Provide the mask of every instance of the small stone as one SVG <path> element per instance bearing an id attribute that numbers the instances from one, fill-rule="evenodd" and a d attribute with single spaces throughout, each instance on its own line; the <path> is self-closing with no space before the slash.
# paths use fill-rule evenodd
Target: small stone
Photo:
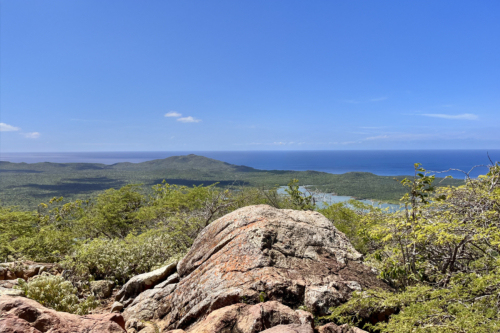
<path id="1" fill-rule="evenodd" d="M 136 318 L 132 318 L 128 320 L 127 320 L 125 324 L 125 328 L 127 331 L 127 333 L 129 329 L 134 329 L 137 331 L 139 331 L 146 327 L 146 325 L 140 320 Z"/>
<path id="2" fill-rule="evenodd" d="M 122 303 L 118 302 L 114 302 L 111 307 L 111 312 L 120 312 L 124 307 L 124 305 Z"/>
<path id="3" fill-rule="evenodd" d="M 163 282 L 155 286 L 155 288 L 164 288 L 165 286 L 179 282 L 179 275 L 176 273 L 174 273 Z"/>
<path id="4" fill-rule="evenodd" d="M 113 281 L 104 280 L 100 280 L 98 281 L 94 281 L 90 282 L 90 290 L 93 295 L 99 298 L 106 298 L 110 297 L 115 284 Z"/>
<path id="5" fill-rule="evenodd" d="M 132 302 L 134 298 L 144 291 L 153 287 L 162 282 L 166 279 L 176 271 L 177 262 L 175 262 L 170 264 L 148 273 L 141 274 L 133 277 L 125 284 L 115 296 L 115 300 L 121 302 L 126 306 Z"/>

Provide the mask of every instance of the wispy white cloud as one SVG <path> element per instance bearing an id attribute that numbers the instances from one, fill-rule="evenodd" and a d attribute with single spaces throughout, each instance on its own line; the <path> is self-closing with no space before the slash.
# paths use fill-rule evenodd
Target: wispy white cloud
<path id="1" fill-rule="evenodd" d="M 443 114 L 421 114 L 422 116 L 438 118 L 449 119 L 468 120 L 474 120 L 478 119 L 478 116 L 474 114 L 470 114 L 466 113 L 464 114 L 453 115 Z"/>
<path id="2" fill-rule="evenodd" d="M 199 119 L 197 119 L 191 116 L 186 117 L 179 118 L 176 120 L 184 123 L 196 123 L 202 121 Z"/>
<path id="3" fill-rule="evenodd" d="M 40 133 L 38 132 L 32 132 L 28 133 L 22 133 L 26 138 L 35 139 L 39 138 L 40 137 Z"/>
<path id="4" fill-rule="evenodd" d="M 397 132 L 384 134 L 376 136 L 368 137 L 361 140 L 364 141 L 383 140 L 392 141 L 400 141 L 404 140 L 408 141 L 429 140 L 441 140 L 460 139 L 464 138 L 466 132 L 460 131 L 462 132 L 433 133 L 405 133 Z"/>
<path id="5" fill-rule="evenodd" d="M 167 113 L 163 116 L 168 117 L 181 117 L 182 115 L 183 114 L 173 111 Z"/>
<path id="6" fill-rule="evenodd" d="M 20 130 L 20 128 L 9 125 L 5 123 L 0 123 L 0 130 L 1 132 L 16 131 Z"/>
<path id="7" fill-rule="evenodd" d="M 377 136 L 374 136 L 365 138 L 364 140 L 376 140 L 389 138 L 389 136 L 387 135 L 381 135 Z"/>
<path id="8" fill-rule="evenodd" d="M 361 102 L 357 100 L 352 100 L 353 99 L 349 100 L 345 100 L 343 101 L 344 103 L 353 104 L 357 104 L 361 103 Z"/>

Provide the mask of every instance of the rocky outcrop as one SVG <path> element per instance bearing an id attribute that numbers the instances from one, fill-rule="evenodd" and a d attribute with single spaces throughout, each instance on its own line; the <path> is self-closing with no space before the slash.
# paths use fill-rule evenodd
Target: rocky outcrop
<path id="1" fill-rule="evenodd" d="M 288 307 L 276 301 L 271 301 L 260 304 L 250 305 L 241 303 L 235 304 L 216 310 L 207 316 L 206 318 L 190 328 L 186 331 L 182 330 L 172 330 L 168 332 L 206 333 L 221 332 L 256 333 L 266 331 L 273 327 L 281 326 L 300 327 L 305 332 L 313 333 L 313 318 L 311 314 L 305 311 L 299 310 L 295 311 Z"/>
<path id="2" fill-rule="evenodd" d="M 243 322 L 241 316 L 232 313 L 263 308 L 264 301 L 273 301 L 292 310 L 301 306 L 318 315 L 329 314 L 329 308 L 347 301 L 353 291 L 368 288 L 387 288 L 370 269 L 361 263 L 361 254 L 354 249 L 343 233 L 339 232 L 327 218 L 313 211 L 279 210 L 266 205 L 244 207 L 215 221 L 200 233 L 189 252 L 177 265 L 177 277 L 170 283 L 145 291 L 129 304 L 123 315 L 128 320 L 154 321 L 163 331 L 184 329 L 188 332 L 205 332 L 194 330 L 211 317 L 211 323 L 219 323 L 213 316 L 222 316 L 238 323 Z M 281 322 L 283 332 L 303 332 L 293 325 L 308 326 L 301 323 Z"/>
<path id="3" fill-rule="evenodd" d="M 63 312 L 58 312 L 44 307 L 35 301 L 22 297 L 0 296 L 0 332 L 5 333 L 40 333 L 44 332 L 57 333 L 120 333 L 125 332 L 124 327 L 124 321 L 122 316 L 118 314 L 94 315 L 80 316 Z"/>
<path id="4" fill-rule="evenodd" d="M 0 280 L 11 280 L 19 278 L 26 280 L 30 278 L 43 272 L 48 272 L 55 275 L 61 271 L 60 267 L 55 264 L 45 263 L 38 263 L 30 261 L 26 261 L 24 262 L 16 262 L 0 263 Z"/>
<path id="5" fill-rule="evenodd" d="M 133 302 L 134 298 L 144 291 L 153 287 L 163 281 L 173 273 L 176 271 L 177 261 L 166 266 L 160 268 L 151 272 L 138 275 L 129 280 L 120 290 L 116 295 L 115 300 L 127 306 Z"/>

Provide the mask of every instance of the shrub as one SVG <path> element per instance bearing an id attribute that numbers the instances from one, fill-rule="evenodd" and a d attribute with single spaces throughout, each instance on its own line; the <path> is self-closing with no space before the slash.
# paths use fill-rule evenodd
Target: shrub
<path id="1" fill-rule="evenodd" d="M 402 200 L 406 207 L 405 211 L 381 216 L 379 212 L 373 212 L 362 218 L 361 232 L 379 246 L 368 257 L 368 262 L 380 272 L 380 277 L 395 288 L 396 292 L 372 290 L 354 294 L 350 301 L 332 310 L 331 320 L 343 322 L 362 322 L 367 314 L 383 312 L 390 308 L 394 313 L 387 323 L 382 322 L 371 328 L 381 332 L 395 333 L 412 332 L 498 332 L 500 328 L 500 305 L 498 301 L 500 287 L 500 165 L 491 166 L 488 174 L 475 179 L 468 179 L 465 186 L 433 189 L 433 176 L 425 176 L 425 171 L 417 163 L 414 181 L 406 179 L 401 182 L 411 190 Z M 379 223 L 372 223 L 375 215 Z"/>
<path id="2" fill-rule="evenodd" d="M 135 275 L 148 272 L 180 257 L 185 253 L 192 243 L 192 239 L 182 234 L 178 235 L 165 228 L 148 231 L 140 235 L 129 234 L 125 239 L 113 239 L 99 238 L 82 245 L 76 250 L 74 255 L 66 258 L 61 265 L 73 271 L 76 276 L 84 280 L 96 280 L 105 279 L 114 281 L 118 284 L 122 284 Z"/>
<path id="3" fill-rule="evenodd" d="M 60 276 L 54 276 L 44 272 L 43 274 L 36 276 L 28 282 L 18 278 L 19 285 L 15 288 L 22 290 L 25 296 L 34 300 L 40 303 L 44 306 L 51 308 L 57 311 L 62 311 L 82 315 L 86 314 L 91 310 L 97 307 L 99 303 L 95 299 L 92 295 L 83 300 L 79 299 L 77 294 L 77 290 L 71 283 Z"/>
<path id="4" fill-rule="evenodd" d="M 53 222 L 59 217 L 64 209 L 58 209 L 57 215 L 52 211 L 46 214 L 31 212 L 22 212 L 10 207 L 0 207 L 0 261 L 24 259 L 47 262 L 52 262 L 59 261 L 61 257 L 70 252 L 75 242 L 75 237 L 73 233 L 69 228 L 63 227 Z M 48 205 L 41 204 L 46 207 Z"/>
<path id="5" fill-rule="evenodd" d="M 326 217 L 331 220 L 335 227 L 340 231 L 344 233 L 354 247 L 360 252 L 364 254 L 368 254 L 370 247 L 370 239 L 366 237 L 362 231 L 366 228 L 367 218 L 365 218 L 369 215 L 371 219 L 370 224 L 379 223 L 385 214 L 386 211 L 374 206 L 366 204 L 357 200 L 352 199 L 347 202 L 334 203 L 318 210 L 322 214 Z M 375 215 L 379 218 L 374 219 Z"/>

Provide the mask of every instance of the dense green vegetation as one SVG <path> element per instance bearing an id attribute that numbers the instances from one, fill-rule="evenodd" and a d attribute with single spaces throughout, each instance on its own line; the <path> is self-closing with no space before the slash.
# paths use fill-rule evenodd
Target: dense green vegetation
<path id="1" fill-rule="evenodd" d="M 313 171 L 295 172 L 297 171 L 259 170 L 243 166 L 238 166 L 196 155 L 189 155 L 138 163 L 120 163 L 113 165 L 86 163 L 37 163 L 33 164 L 0 162 L 0 202 L 4 205 L 16 205 L 24 208 L 35 209 L 40 202 L 45 202 L 55 196 L 64 198 L 64 202 L 80 199 L 86 199 L 109 188 L 119 188 L 128 184 L 143 184 L 143 190 L 148 192 L 152 185 L 158 184 L 165 180 L 171 184 L 192 186 L 201 184 L 208 185 L 216 183 L 218 187 L 231 188 L 240 186 L 261 187 L 271 188 L 276 185 L 284 186 L 293 178 L 300 179 L 300 185 L 311 185 L 321 191 L 339 195 L 352 196 L 359 199 L 371 199 L 383 201 L 397 201 L 406 191 L 393 177 L 378 176 L 370 173 L 354 172 L 338 175 Z M 440 185 L 459 185 L 464 183 L 458 180 L 446 179 Z M 400 180 L 405 177 L 396 177 Z"/>
<path id="2" fill-rule="evenodd" d="M 356 293 L 350 301 L 334 309 L 330 319 L 340 322 L 348 322 L 368 327 L 371 331 L 396 333 L 413 332 L 500 332 L 500 228 L 500 165 L 491 166 L 489 173 L 475 180 L 468 180 L 464 186 L 449 188 L 433 188 L 433 177 L 425 175 L 423 170 L 416 164 L 417 178 L 403 181 L 410 191 L 402 198 L 406 206 L 406 211 L 386 214 L 376 209 L 353 218 L 355 222 L 350 231 L 355 243 L 362 246 L 367 256 L 366 262 L 380 273 L 380 277 L 393 287 L 393 291 L 370 290 Z M 369 326 L 367 318 L 375 313 L 392 313 L 388 321 Z"/>
<path id="3" fill-rule="evenodd" d="M 62 311 L 82 315 L 88 314 L 89 311 L 97 307 L 99 303 L 93 296 L 89 296 L 84 299 L 79 299 L 78 294 L 78 290 L 71 283 L 60 276 L 56 276 L 46 273 L 34 277 L 28 283 L 22 279 L 18 279 L 20 285 L 15 287 L 23 292 L 24 296 L 35 300 L 44 306 L 52 308 L 58 311 Z"/>
<path id="4" fill-rule="evenodd" d="M 0 206 L 0 261 L 13 261 L 32 260 L 42 262 L 58 262 L 73 273 L 74 277 L 80 281 L 88 281 L 96 279 L 109 279 L 121 285 L 134 275 L 146 272 L 180 257 L 188 250 L 199 232 L 212 221 L 238 208 L 249 205 L 267 203 L 276 207 L 297 209 L 304 208 L 302 204 L 296 201 L 298 191 L 293 182 L 289 184 L 295 196 L 279 195 L 276 190 L 265 190 L 249 187 L 233 190 L 218 188 L 212 185 L 188 187 L 163 183 L 153 186 L 149 194 L 143 194 L 138 186 L 127 185 L 119 189 L 108 189 L 92 199 L 72 201 L 64 204 L 60 203 L 61 199 L 53 199 L 46 203 L 41 203 L 35 211 L 24 211 L 14 207 Z"/>
<path id="5" fill-rule="evenodd" d="M 84 200 L 73 200 L 65 203 L 59 198 L 38 205 L 36 210 L 29 211 L 14 207 L 0 206 L 0 260 L 15 261 L 29 260 L 57 262 L 67 270 L 69 282 L 44 276 L 22 286 L 26 296 L 42 300 L 45 296 L 50 307 L 58 308 L 63 303 L 68 306 L 67 311 L 83 313 L 95 306 L 94 300 L 83 298 L 91 280 L 106 279 L 122 284 L 134 275 L 149 271 L 183 256 L 201 230 L 214 220 L 238 208 L 255 204 L 268 204 L 278 208 L 303 209 L 316 209 L 330 219 L 337 228 L 346 234 L 356 248 L 365 255 L 365 264 L 371 266 L 392 289 L 388 290 L 368 290 L 354 293 L 350 301 L 333 309 L 332 315 L 322 319 L 342 323 L 347 322 L 374 332 L 392 333 L 421 332 L 500 332 L 500 195 L 500 165 L 491 166 L 488 174 L 475 179 L 469 179 L 460 186 L 436 187 L 436 178 L 427 174 L 417 163 L 415 176 L 392 182 L 401 187 L 403 211 L 390 212 L 353 200 L 320 208 L 314 206 L 312 199 L 299 191 L 299 181 L 292 179 L 283 195 L 274 188 L 265 189 L 257 186 L 179 186 L 164 182 L 153 186 L 147 191 L 135 184 L 98 192 L 97 196 Z M 381 313 L 388 314 L 388 320 L 371 324 L 369 318 Z M 220 162 L 209 160 L 216 171 Z M 224 165 L 229 170 L 239 167 Z M 254 171 L 268 176 L 267 171 Z M 283 172 L 287 176 L 298 174 Z"/>

